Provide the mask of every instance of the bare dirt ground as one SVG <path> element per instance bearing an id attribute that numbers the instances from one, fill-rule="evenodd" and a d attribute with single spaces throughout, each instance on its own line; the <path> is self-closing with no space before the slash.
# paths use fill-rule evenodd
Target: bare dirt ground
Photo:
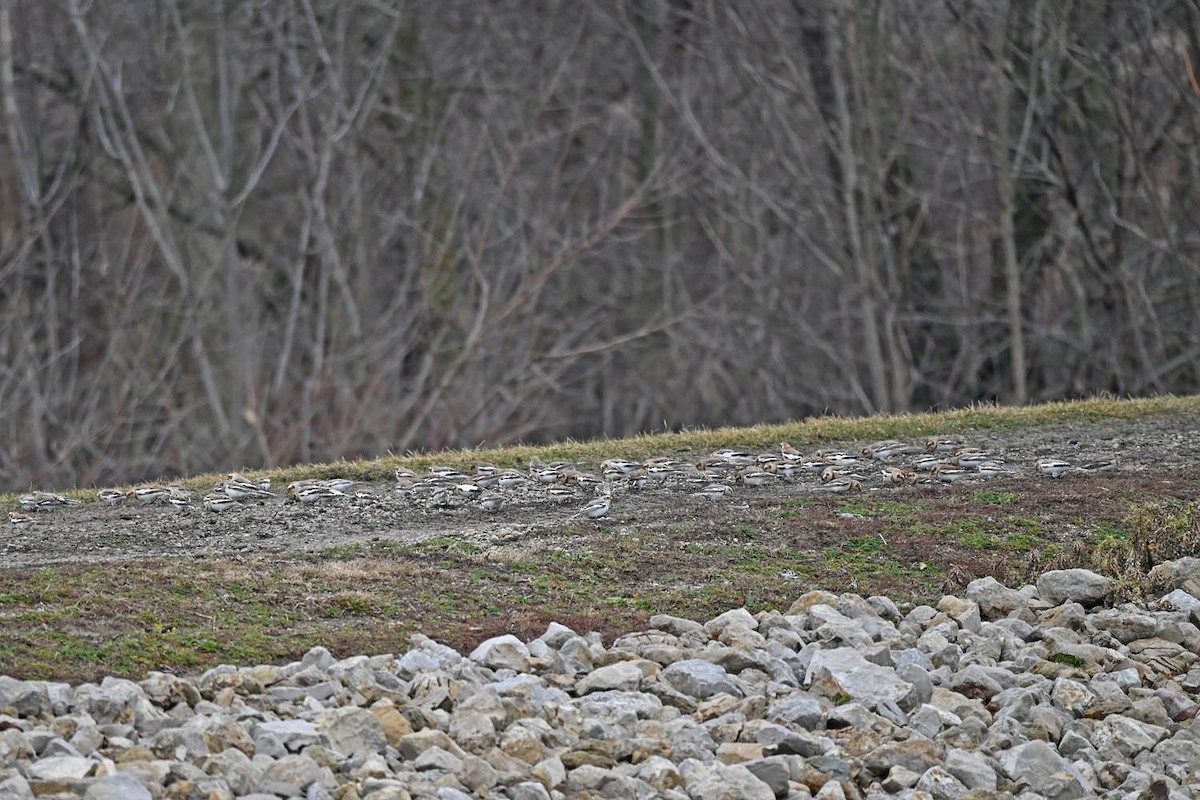
<path id="1" fill-rule="evenodd" d="M 951 487 L 890 487 L 875 477 L 864 495 L 831 496 L 814 490 L 819 482 L 808 476 L 762 488 L 740 488 L 716 502 L 690 496 L 691 487 L 675 479 L 637 491 L 618 489 L 608 520 L 568 520 L 590 497 L 585 490 L 566 504 L 550 502 L 541 487 L 530 485 L 507 491 L 508 504 L 497 513 L 486 512 L 465 501 L 451 509 L 435 509 L 391 494 L 389 484 L 366 485 L 380 496 L 379 504 L 311 507 L 275 500 L 224 513 L 130 505 L 114 509 L 95 502 L 38 515 L 34 524 L 20 530 L 12 526 L 0 536 L 0 568 L 180 556 L 321 552 L 353 543 L 416 543 L 450 536 L 483 547 L 502 547 L 520 541 L 556 539 L 567 525 L 570 536 L 606 529 L 674 527 L 708 534 L 754 526 L 770 536 L 773 529 L 791 546 L 827 546 L 858 535 L 872 535 L 871 514 L 837 511 L 890 498 L 916 503 L 911 525 L 931 524 L 944 515 L 968 516 L 997 503 L 978 500 L 981 491 L 1013 492 L 1018 496 L 1003 509 L 1008 513 L 1073 514 L 1083 523 L 1116 497 L 1169 495 L 1192 500 L 1200 491 L 1196 478 L 1195 443 L 1200 435 L 1200 418 L 1168 416 L 1131 420 L 1062 423 L 1015 431 L 980 431 L 965 440 L 1002 458 L 1017 473 L 1014 477 L 964 480 Z M 1076 475 L 1057 480 L 1036 476 L 1031 465 L 1037 457 L 1052 456 L 1079 463 L 1120 450 L 1126 455 L 1118 473 Z M 823 446 L 857 451 L 865 442 L 828 442 Z M 681 460 L 696 457 L 696 453 L 663 453 Z M 903 466 L 911 457 L 901 455 L 888 462 Z M 830 526 L 829 513 L 839 522 Z"/>

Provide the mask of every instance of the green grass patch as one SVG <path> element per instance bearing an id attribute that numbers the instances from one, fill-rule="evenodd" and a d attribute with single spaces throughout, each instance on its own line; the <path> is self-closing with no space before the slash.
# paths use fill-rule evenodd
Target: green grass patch
<path id="1" fill-rule="evenodd" d="M 970 492 L 968 496 L 973 500 L 977 502 L 993 505 L 1010 505 L 1016 503 L 1020 496 L 1014 492 L 1001 491 L 992 489 L 979 489 Z"/>

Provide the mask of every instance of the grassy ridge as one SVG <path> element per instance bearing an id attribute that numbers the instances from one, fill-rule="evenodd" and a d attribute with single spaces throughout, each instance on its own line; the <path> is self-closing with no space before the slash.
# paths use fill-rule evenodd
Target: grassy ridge
<path id="1" fill-rule="evenodd" d="M 636 627 L 658 610 L 699 619 L 741 604 L 753 609 L 786 607 L 801 592 L 820 587 L 927 600 L 978 575 L 992 574 L 1014 583 L 1038 568 L 1088 563 L 1095 550 L 1110 556 L 1126 539 L 1161 552 L 1165 546 L 1131 531 L 1185 527 L 1194 541 L 1200 521 L 1154 517 L 1146 503 L 1192 497 L 1200 472 L 1193 470 L 1168 482 L 1131 474 L 1106 479 L 1101 498 L 1068 481 L 1015 480 L 998 487 L 846 497 L 754 499 L 750 507 L 705 503 L 689 511 L 662 508 L 602 526 L 576 523 L 527 533 L 486 547 L 453 536 L 412 544 L 354 544 L 317 554 L 260 554 L 223 558 L 167 558 L 123 563 L 77 564 L 31 569 L 0 569 L 0 672 L 30 678 L 91 679 L 107 673 L 135 677 L 153 668 L 192 672 L 220 663 L 264 663 L 294 658 L 313 645 L 325 645 L 339 655 L 402 650 L 411 632 L 422 631 L 462 649 L 498 632 L 538 635 L 550 620 L 608 633 Z M 415 455 L 263 472 L 281 483 L 302 477 L 340 474 L 367 480 L 387 480 L 396 465 L 465 464 L 478 460 L 524 465 L 533 456 L 594 463 L 612 454 L 633 457 L 728 448 L 766 449 L 785 439 L 805 450 L 830 441 L 860 441 L 1034 426 L 1058 422 L 1200 413 L 1200 397 L 1126 401 L 1102 399 L 1019 408 L 978 407 L 943 413 L 857 419 L 819 418 L 799 423 L 640 436 L 627 439 Z M 184 482 L 201 489 L 218 477 L 208 475 Z"/>
<path id="2" fill-rule="evenodd" d="M 525 466 L 533 456 L 548 461 L 560 460 L 596 463 L 615 454 L 633 459 L 678 452 L 704 452 L 726 447 L 755 450 L 771 448 L 786 440 L 801 449 L 810 449 L 830 441 L 864 441 L 888 438 L 913 438 L 936 434 L 952 435 L 977 430 L 1001 430 L 1059 422 L 1110 419 L 1130 419 L 1168 415 L 1200 414 L 1200 395 L 1125 399 L 1105 397 L 1018 407 L 987 405 L 944 411 L 852 418 L 834 416 L 812 417 L 798 422 L 638 435 L 626 438 L 570 441 L 547 445 L 519 445 L 501 448 L 452 450 L 430 454 L 420 453 L 264 470 L 243 469 L 249 477 L 270 477 L 277 486 L 299 479 L 343 476 L 365 481 L 387 481 L 397 466 L 406 465 L 418 471 L 436 463 L 459 467 L 481 460 L 504 466 Z M 195 490 L 206 490 L 225 475 L 212 473 L 171 481 Z M 69 495 L 85 500 L 95 500 L 93 488 L 63 490 Z M 16 492 L 0 496 L 1 504 L 15 505 Z"/>

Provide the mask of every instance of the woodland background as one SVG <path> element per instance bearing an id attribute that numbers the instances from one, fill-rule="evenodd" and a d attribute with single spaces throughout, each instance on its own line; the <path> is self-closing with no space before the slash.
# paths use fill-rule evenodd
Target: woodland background
<path id="1" fill-rule="evenodd" d="M 1018 403 L 1092 393 L 1195 393 L 1200 387 L 1200 8 L 1193 2 L 1010 0 L 488 0 L 0 0 L 0 487 L 110 483 L 159 475 L 457 446 L 621 434 L 644 430 L 960 405 L 984 399 Z"/>

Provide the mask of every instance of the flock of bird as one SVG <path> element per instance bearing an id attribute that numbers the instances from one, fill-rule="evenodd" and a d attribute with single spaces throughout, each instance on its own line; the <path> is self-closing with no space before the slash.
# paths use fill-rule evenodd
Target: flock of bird
<path id="1" fill-rule="evenodd" d="M 761 487 L 780 482 L 808 482 L 813 490 L 830 493 L 862 492 L 867 484 L 944 486 L 968 477 L 991 478 L 1015 475 L 1016 471 L 991 452 L 965 444 L 959 437 L 926 437 L 923 446 L 890 439 L 869 444 L 856 453 L 838 450 L 820 450 L 806 455 L 784 441 L 776 451 L 755 454 L 728 449 L 718 450 L 694 462 L 659 457 L 643 461 L 612 458 L 603 462 L 598 473 L 585 471 L 570 463 L 545 463 L 533 458 L 527 471 L 476 462 L 470 474 L 451 467 L 435 466 L 422 476 L 405 467 L 397 467 L 391 495 L 433 509 L 448 509 L 471 503 L 488 512 L 501 511 L 513 490 L 532 491 L 545 501 L 566 504 L 590 495 L 590 501 L 567 519 L 601 519 L 610 512 L 615 492 L 636 491 L 654 485 L 686 488 L 691 496 L 716 501 L 743 487 Z M 286 502 L 319 506 L 335 503 L 380 504 L 384 497 L 351 478 L 299 480 L 288 484 L 284 492 Z M 277 498 L 269 478 L 252 479 L 232 472 L 199 501 L 205 511 L 221 513 Z M 168 505 L 186 513 L 197 507 L 192 492 L 180 486 L 145 485 L 130 490 L 100 489 L 97 500 L 108 506 L 139 505 Z M 9 511 L 10 523 L 19 527 L 32 525 L 37 513 L 80 504 L 79 500 L 51 492 L 35 491 L 18 497 L 19 510 Z M 1035 474 L 1056 479 L 1073 472 L 1096 473 L 1116 469 L 1122 460 L 1121 452 L 1076 466 L 1059 458 L 1039 458 L 1033 463 Z"/>

